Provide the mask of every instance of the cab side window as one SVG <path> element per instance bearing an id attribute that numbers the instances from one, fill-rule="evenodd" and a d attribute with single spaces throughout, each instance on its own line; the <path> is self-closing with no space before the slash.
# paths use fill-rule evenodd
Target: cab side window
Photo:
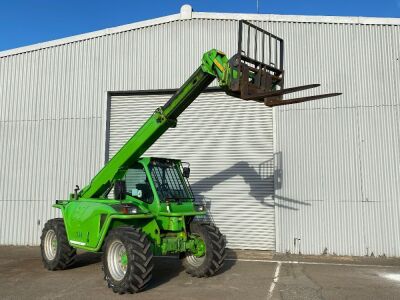
<path id="1" fill-rule="evenodd" d="M 131 194 L 132 189 L 137 189 L 142 191 L 142 196 L 140 199 L 145 202 L 150 203 L 153 201 L 153 194 L 149 183 L 144 169 L 142 167 L 138 167 L 136 168 L 128 169 L 125 179 L 126 181 L 126 193 Z"/>

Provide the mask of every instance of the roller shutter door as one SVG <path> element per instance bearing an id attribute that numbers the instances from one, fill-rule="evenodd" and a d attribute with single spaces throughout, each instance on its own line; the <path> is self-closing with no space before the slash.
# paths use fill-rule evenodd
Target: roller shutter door
<path id="1" fill-rule="evenodd" d="M 273 131 L 272 110 L 255 102 L 245 101 L 228 96 L 220 92 L 207 92 L 202 94 L 194 102 L 178 119 L 178 126 L 164 134 L 144 155 L 180 159 L 191 163 L 191 174 L 190 181 L 197 199 L 205 202 L 210 212 L 210 216 L 226 237 L 230 248 L 243 249 L 275 250 L 274 194 Z M 150 95 L 127 95 L 111 97 L 109 140 L 109 158 L 119 149 L 153 112 L 156 108 L 164 104 L 172 96 L 167 94 Z"/>

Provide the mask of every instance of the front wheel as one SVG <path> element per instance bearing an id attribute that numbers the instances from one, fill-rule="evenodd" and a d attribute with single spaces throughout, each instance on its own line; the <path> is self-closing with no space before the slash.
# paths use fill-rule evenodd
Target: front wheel
<path id="1" fill-rule="evenodd" d="M 125 293 L 135 293 L 143 289 L 150 280 L 152 276 L 153 263 L 152 260 L 153 256 L 150 242 L 145 234 L 141 230 L 130 227 L 120 227 L 110 231 L 105 242 L 105 250 L 103 256 L 103 269 L 108 286 L 116 293 L 122 294 Z"/>
<path id="2" fill-rule="evenodd" d="M 76 249 L 70 246 L 68 242 L 67 236 L 63 219 L 59 218 L 48 220 L 42 231 L 41 240 L 41 250 L 42 260 L 45 267 L 49 270 L 61 270 L 65 269 L 69 267 L 74 263 L 76 256 Z"/>
<path id="3" fill-rule="evenodd" d="M 202 240 L 205 245 L 205 254 L 199 257 L 191 253 L 185 253 L 183 260 L 183 264 L 188 274 L 197 277 L 207 277 L 212 276 L 222 267 L 226 255 L 225 250 L 226 243 L 224 238 L 217 227 L 211 223 L 193 222 L 190 224 L 191 234 Z"/>

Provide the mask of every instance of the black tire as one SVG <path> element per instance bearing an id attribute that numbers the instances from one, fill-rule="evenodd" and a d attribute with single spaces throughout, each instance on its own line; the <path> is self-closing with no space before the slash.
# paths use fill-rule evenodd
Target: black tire
<path id="1" fill-rule="evenodd" d="M 135 293 L 143 290 L 152 277 L 153 261 L 153 256 L 151 244 L 145 233 L 138 229 L 130 227 L 120 227 L 110 231 L 104 244 L 103 263 L 104 278 L 107 282 L 108 286 L 116 293 L 122 294 L 127 293 Z M 116 246 L 121 248 L 121 244 L 125 250 L 127 263 L 122 267 L 122 255 L 119 256 L 120 261 L 119 265 L 115 263 Z"/>
<path id="2" fill-rule="evenodd" d="M 41 251 L 42 259 L 44 267 L 50 270 L 63 270 L 71 266 L 75 262 L 76 254 L 76 249 L 70 246 L 68 241 L 64 223 L 63 219 L 59 218 L 48 220 L 42 231 L 41 240 Z"/>
<path id="3" fill-rule="evenodd" d="M 226 255 L 225 249 L 226 243 L 223 236 L 215 225 L 211 223 L 192 222 L 190 225 L 191 234 L 199 236 L 205 243 L 206 247 L 206 254 L 198 259 L 189 253 L 186 253 L 183 258 L 183 264 L 187 273 L 195 277 L 209 277 L 214 275 L 223 265 Z"/>

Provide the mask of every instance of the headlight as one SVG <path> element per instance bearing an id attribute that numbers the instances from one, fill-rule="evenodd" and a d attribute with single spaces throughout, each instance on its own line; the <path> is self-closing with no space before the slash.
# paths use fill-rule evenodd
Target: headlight
<path id="1" fill-rule="evenodd" d="M 123 214 L 137 214 L 139 210 L 137 206 L 130 204 L 117 204 L 112 206 L 115 210 Z"/>
<path id="2" fill-rule="evenodd" d="M 196 204 L 195 206 L 195 210 L 199 212 L 205 211 L 205 206 L 201 204 Z"/>

